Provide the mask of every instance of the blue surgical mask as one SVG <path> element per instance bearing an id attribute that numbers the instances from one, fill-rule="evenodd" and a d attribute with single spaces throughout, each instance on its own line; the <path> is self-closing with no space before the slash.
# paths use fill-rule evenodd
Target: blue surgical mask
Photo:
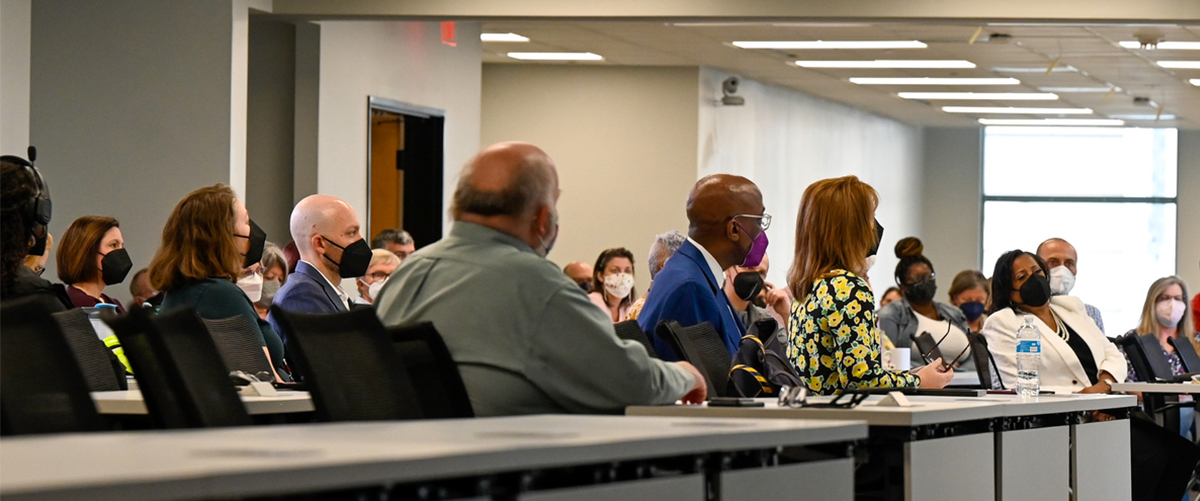
<path id="1" fill-rule="evenodd" d="M 985 305 L 981 302 L 973 301 L 964 303 L 959 306 L 968 321 L 974 321 L 980 317 L 984 313 Z"/>

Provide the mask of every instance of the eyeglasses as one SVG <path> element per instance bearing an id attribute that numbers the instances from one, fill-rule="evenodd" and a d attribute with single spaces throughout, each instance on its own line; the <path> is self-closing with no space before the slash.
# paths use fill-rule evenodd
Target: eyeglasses
<path id="1" fill-rule="evenodd" d="M 773 217 L 769 214 L 764 212 L 762 215 L 744 214 L 738 214 L 731 217 L 736 218 L 743 218 L 758 219 L 761 229 L 765 231 L 769 228 Z"/>
<path id="2" fill-rule="evenodd" d="M 241 274 L 241 278 L 248 278 L 254 275 L 262 276 L 265 274 L 265 270 L 262 266 L 252 270 L 244 270 Z"/>
<path id="3" fill-rule="evenodd" d="M 807 387 L 801 386 L 792 387 L 784 386 L 780 390 L 778 402 L 779 407 L 800 408 L 854 408 L 866 399 L 869 394 L 856 392 L 844 392 L 835 396 L 830 402 L 825 403 L 807 402 L 809 392 Z"/>
<path id="4" fill-rule="evenodd" d="M 922 275 L 915 277 L 910 281 L 905 283 L 906 286 L 911 286 L 920 283 L 937 279 L 935 273 L 930 273 L 928 274 Z"/>

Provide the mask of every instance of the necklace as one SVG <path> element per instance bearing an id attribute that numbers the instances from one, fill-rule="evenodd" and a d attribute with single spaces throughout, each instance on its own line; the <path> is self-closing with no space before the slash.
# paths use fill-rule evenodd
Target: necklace
<path id="1" fill-rule="evenodd" d="M 1051 314 L 1055 321 L 1058 336 L 1064 341 L 1068 341 L 1070 338 L 1070 331 L 1066 329 L 1063 323 L 1059 317 L 1051 310 Z"/>

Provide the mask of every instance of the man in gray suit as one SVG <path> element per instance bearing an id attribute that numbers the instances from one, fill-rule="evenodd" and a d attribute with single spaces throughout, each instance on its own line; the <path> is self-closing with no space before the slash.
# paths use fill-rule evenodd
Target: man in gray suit
<path id="1" fill-rule="evenodd" d="M 558 177 L 552 160 L 538 148 L 528 143 L 501 143 L 484 149 L 461 171 L 451 210 L 455 222 L 449 236 L 407 259 L 391 276 L 376 303 L 379 316 L 387 326 L 430 320 L 442 335 L 460 371 L 476 415 L 489 416 L 543 413 L 618 413 L 629 405 L 704 401 L 707 391 L 703 377 L 691 364 L 663 362 L 649 357 L 641 344 L 617 339 L 612 323 L 557 266 L 545 258 L 557 236 Z"/>

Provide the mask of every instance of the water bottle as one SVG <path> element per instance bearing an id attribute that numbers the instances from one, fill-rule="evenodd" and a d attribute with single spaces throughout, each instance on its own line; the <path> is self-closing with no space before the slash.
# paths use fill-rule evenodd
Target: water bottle
<path id="1" fill-rule="evenodd" d="M 1023 398 L 1036 397 L 1039 392 L 1040 343 L 1041 335 L 1039 330 L 1034 323 L 1034 317 L 1026 314 L 1022 324 L 1017 331 L 1017 340 L 1018 340 L 1016 357 L 1017 361 L 1017 394 Z"/>

